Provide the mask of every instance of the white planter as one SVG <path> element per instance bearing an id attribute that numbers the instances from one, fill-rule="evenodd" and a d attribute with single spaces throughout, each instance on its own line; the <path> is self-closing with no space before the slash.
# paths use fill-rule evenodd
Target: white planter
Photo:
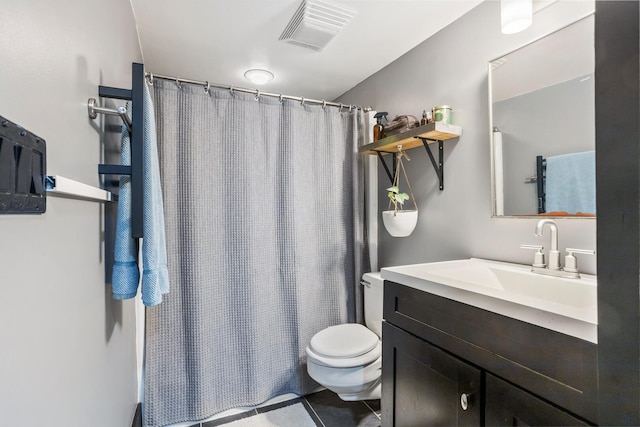
<path id="1" fill-rule="evenodd" d="M 390 235 L 394 237 L 405 237 L 410 235 L 413 231 L 417 223 L 418 214 L 418 210 L 403 210 L 399 211 L 394 215 L 394 210 L 382 211 L 383 222 Z"/>

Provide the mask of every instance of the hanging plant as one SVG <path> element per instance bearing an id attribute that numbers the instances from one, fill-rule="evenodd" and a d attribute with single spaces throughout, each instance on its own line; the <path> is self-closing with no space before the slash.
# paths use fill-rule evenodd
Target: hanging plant
<path id="1" fill-rule="evenodd" d="M 403 163 L 403 158 L 410 159 L 406 153 L 402 151 L 402 146 L 398 145 L 399 150 L 396 169 L 391 187 L 387 188 L 389 201 L 388 210 L 382 212 L 383 220 L 385 227 L 392 237 L 405 237 L 410 235 L 413 231 L 417 223 L 418 209 Z M 411 196 L 405 192 L 401 192 L 400 187 L 400 174 L 401 170 L 407 185 Z M 404 202 L 408 200 L 412 200 L 415 208 L 414 210 L 404 210 Z M 393 210 L 390 209 L 393 203 Z"/>
<path id="2" fill-rule="evenodd" d="M 387 188 L 389 198 L 391 202 L 394 206 L 394 214 L 397 214 L 399 209 L 397 205 L 403 206 L 405 200 L 409 200 L 410 196 L 406 193 L 400 193 L 399 186 L 394 186 Z"/>

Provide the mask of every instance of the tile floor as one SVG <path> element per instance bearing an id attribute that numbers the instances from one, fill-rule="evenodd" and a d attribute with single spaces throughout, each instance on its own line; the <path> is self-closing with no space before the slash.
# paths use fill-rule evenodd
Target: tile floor
<path id="1" fill-rule="evenodd" d="M 320 392 L 255 410 L 211 421 L 195 424 L 190 427 L 214 427 L 223 426 L 228 423 L 263 412 L 298 403 L 302 403 L 318 427 L 380 427 L 381 423 L 380 416 L 380 400 L 346 402 L 341 400 L 335 393 L 326 390 Z"/>

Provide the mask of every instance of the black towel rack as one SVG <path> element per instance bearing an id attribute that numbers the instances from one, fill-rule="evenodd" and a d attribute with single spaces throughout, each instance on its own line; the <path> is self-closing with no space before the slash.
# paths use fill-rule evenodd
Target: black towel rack
<path id="1" fill-rule="evenodd" d="M 103 86 L 99 86 L 99 96 L 104 98 L 130 100 L 132 105 L 132 116 L 130 122 L 124 110 L 112 110 L 96 107 L 96 101 L 90 99 L 88 105 L 90 118 L 94 118 L 99 114 L 119 115 L 123 120 L 129 130 L 131 146 L 131 159 L 130 166 L 118 165 L 98 164 L 98 171 L 99 175 L 125 175 L 130 176 L 131 188 L 131 238 L 144 238 L 143 225 L 143 198 L 144 194 L 143 179 L 143 156 L 144 126 L 143 122 L 144 106 L 144 65 L 140 63 L 132 63 L 132 89 L 125 89 Z"/>
<path id="2" fill-rule="evenodd" d="M 538 208 L 538 213 L 540 214 L 546 212 L 546 160 L 543 156 L 539 155 L 536 158 L 536 176 Z"/>

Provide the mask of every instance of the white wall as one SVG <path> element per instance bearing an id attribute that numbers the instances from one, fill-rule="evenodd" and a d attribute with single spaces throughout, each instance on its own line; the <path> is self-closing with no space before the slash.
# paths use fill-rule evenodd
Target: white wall
<path id="1" fill-rule="evenodd" d="M 486 1 L 446 28 L 341 96 L 338 100 L 347 103 L 371 106 L 378 111 L 388 111 L 390 118 L 402 114 L 421 115 L 422 110 L 443 104 L 454 106 L 453 123 L 463 126 L 463 134 L 458 142 L 444 144 L 444 191 L 439 191 L 435 171 L 422 147 L 410 151 L 411 160 L 406 167 L 420 210 L 418 227 L 408 238 L 391 238 L 382 226 L 379 232 L 379 267 L 440 260 L 477 257 L 530 264 L 534 254 L 518 248 L 523 243 L 549 245 L 548 234 L 541 238 L 533 237 L 536 219 L 491 218 L 490 197 L 490 137 L 488 89 L 488 62 L 584 16 L 593 10 L 593 2 L 559 1 L 535 14 L 533 26 L 517 35 L 503 35 L 500 31 L 500 1 Z M 596 222 L 592 219 L 558 219 L 560 247 L 596 248 Z M 596 273 L 596 257 L 583 256 L 578 262 L 583 272 Z M 383 168 L 379 168 L 379 198 L 385 201 L 388 181 Z"/>
<path id="2" fill-rule="evenodd" d="M 120 427 L 130 425 L 137 400 L 134 304 L 130 301 L 122 303 L 111 300 L 109 285 L 105 283 L 105 262 L 103 206 L 98 203 L 48 197 L 46 214 L 32 216 L 0 215 L 0 426 L 99 426 Z M 89 97 L 97 97 L 98 84 L 127 88 L 131 87 L 131 63 L 141 58 L 131 6 L 128 0 L 3 0 L 0 18 L 0 114 L 44 138 L 47 142 L 48 172 L 98 186 L 97 164 L 101 162 L 101 145 L 118 139 L 113 133 L 105 135 L 87 116 L 86 102 Z"/>

